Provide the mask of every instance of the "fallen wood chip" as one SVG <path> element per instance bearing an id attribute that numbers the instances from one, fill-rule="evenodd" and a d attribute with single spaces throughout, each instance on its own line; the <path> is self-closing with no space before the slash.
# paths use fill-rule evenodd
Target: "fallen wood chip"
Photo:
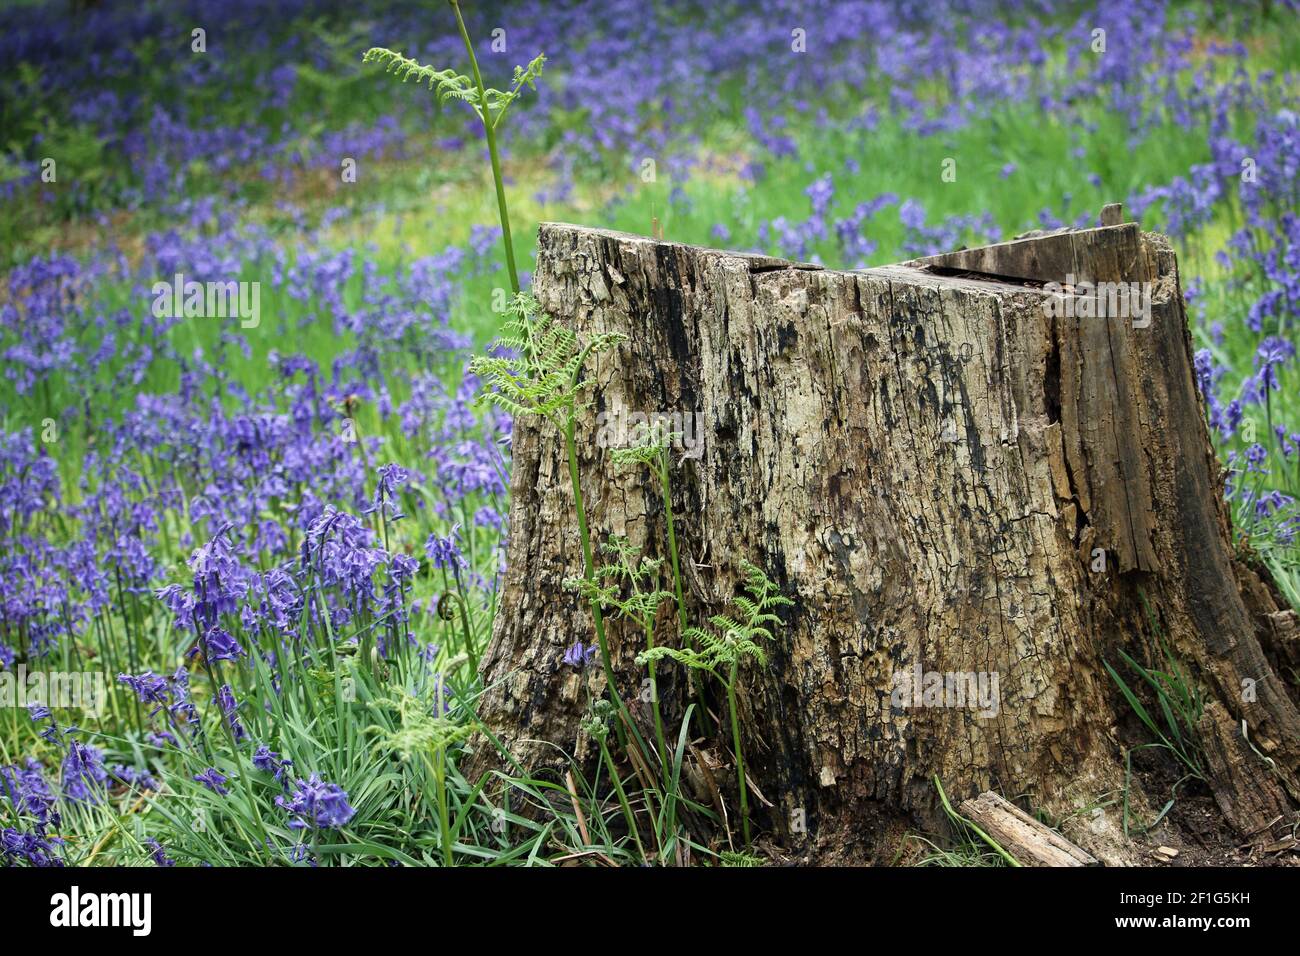
<path id="1" fill-rule="evenodd" d="M 964 801 L 960 807 L 962 813 L 975 823 L 1016 859 L 1026 866 L 1078 867 L 1099 865 L 1097 860 L 1054 830 L 1041 823 L 995 793 L 985 792 L 978 797 Z"/>
<path id="2" fill-rule="evenodd" d="M 580 834 L 585 844 L 589 845 L 591 842 L 584 815 L 582 810 L 571 770 L 566 771 L 565 782 L 572 801 L 572 805 L 579 828 Z"/>

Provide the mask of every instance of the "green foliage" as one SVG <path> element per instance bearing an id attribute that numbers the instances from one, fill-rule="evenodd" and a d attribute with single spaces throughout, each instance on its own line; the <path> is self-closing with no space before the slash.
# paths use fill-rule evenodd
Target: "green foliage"
<path id="1" fill-rule="evenodd" d="M 595 608 L 613 610 L 618 616 L 630 621 L 644 633 L 647 652 L 655 647 L 654 630 L 659 607 L 671 594 L 656 587 L 663 560 L 643 558 L 639 549 L 620 536 L 612 536 L 600 549 L 615 560 L 598 569 L 592 574 L 566 579 L 565 584 L 579 593 Z M 654 724 L 661 775 L 666 783 L 671 783 L 671 753 L 667 744 L 659 701 L 657 676 L 653 661 L 648 663 Z"/>
<path id="2" fill-rule="evenodd" d="M 580 722 L 583 731 L 596 740 L 603 743 L 608 735 L 611 720 L 615 714 L 615 707 L 607 700 L 603 698 L 594 701 Z"/>
<path id="3" fill-rule="evenodd" d="M 400 53 L 385 48 L 375 47 L 367 50 L 363 56 L 363 63 L 377 63 L 383 66 L 384 71 L 398 76 L 405 82 L 414 78 L 417 84 L 427 83 L 431 91 L 436 89 L 443 99 L 454 98 L 469 101 L 474 95 L 470 78 L 451 69 L 439 70 L 406 57 Z"/>
<path id="4" fill-rule="evenodd" d="M 688 623 L 676 530 L 670 478 L 668 449 L 671 442 L 680 437 L 680 433 L 671 432 L 663 421 L 657 419 L 637 436 L 638 440 L 630 447 L 611 451 L 611 459 L 616 466 L 640 465 L 646 467 L 656 477 L 664 510 L 673 589 L 680 633 L 687 649 L 693 649 L 695 640 Z M 690 681 L 701 714 L 704 710 L 698 679 L 692 670 Z M 655 678 L 653 661 L 649 661 L 652 683 Z M 654 649 L 654 641 L 649 639 L 646 650 Z"/>
<path id="5" fill-rule="evenodd" d="M 646 424 L 636 437 L 636 442 L 628 447 L 611 450 L 610 455 L 611 460 L 616 466 L 623 467 L 641 465 L 650 469 L 655 476 L 667 480 L 667 452 L 672 442 L 681 438 L 683 433 L 669 431 L 666 423 L 662 421 L 653 421 Z"/>
<path id="6" fill-rule="evenodd" d="M 309 34 L 321 47 L 321 57 L 325 64 L 324 69 L 318 69 L 309 62 L 299 62 L 293 65 L 298 82 L 322 96 L 324 102 L 332 102 L 343 96 L 354 96 L 367 73 L 355 69 L 355 50 L 367 34 L 367 25 L 360 23 L 347 24 L 338 30 L 332 30 L 322 17 L 309 24 Z"/>
<path id="7" fill-rule="evenodd" d="M 523 291 L 520 284 L 502 172 L 495 131 L 504 118 L 509 107 L 526 86 L 533 90 L 545 63 L 545 56 L 540 54 L 531 61 L 527 68 L 516 66 L 514 73 L 514 84 L 508 92 L 485 87 L 471 40 L 467 31 L 458 3 L 453 0 L 451 5 L 471 69 L 472 78 L 449 69 L 439 70 L 426 66 L 389 49 L 372 47 L 363 55 L 363 62 L 383 64 L 384 70 L 401 76 L 404 82 L 414 76 L 417 83 L 428 83 L 430 90 L 437 90 L 443 101 L 453 99 L 468 103 L 474 110 L 483 126 L 497 201 L 505 262 L 513 292 L 517 295 Z"/>
<path id="8" fill-rule="evenodd" d="M 701 628 L 688 628 L 685 636 L 699 647 L 650 647 L 636 657 L 639 662 L 653 666 L 656 661 L 669 658 L 692 670 L 713 674 L 725 688 L 740 804 L 743 835 L 746 846 L 750 844 L 750 826 L 748 806 L 748 787 L 745 774 L 736 691 L 739 668 L 745 660 L 752 659 L 765 666 L 767 661 L 766 652 L 758 641 L 775 639 L 771 629 L 782 623 L 774 608 L 792 605 L 792 601 L 784 596 L 761 568 L 743 560 L 741 566 L 745 577 L 743 588 L 747 593 L 732 600 L 739 612 L 738 616 L 716 615 L 709 619 L 716 632 Z"/>
<path id="9" fill-rule="evenodd" d="M 737 666 L 746 659 L 752 659 L 765 666 L 768 655 L 759 640 L 771 641 L 775 638 L 771 629 L 781 623 L 775 608 L 792 605 L 793 601 L 780 594 L 778 589 L 761 568 L 742 560 L 741 566 L 745 576 L 743 587 L 747 594 L 734 598 L 733 603 L 739 612 L 739 616 L 715 615 L 708 619 L 714 630 L 696 627 L 688 629 L 688 636 L 698 645 L 698 649 L 657 647 L 638 655 L 638 661 L 645 662 L 669 658 L 690 668 L 718 674 L 718 668 Z"/>
<path id="10" fill-rule="evenodd" d="M 1174 806 L 1179 788 L 1189 780 L 1205 780 L 1204 755 L 1197 728 L 1204 711 L 1203 698 L 1191 675 L 1176 659 L 1163 639 L 1157 620 L 1144 595 L 1142 600 L 1154 633 L 1154 642 L 1166 665 L 1164 670 L 1143 665 L 1121 648 L 1118 653 L 1127 666 L 1153 694 L 1158 708 L 1158 717 L 1146 706 L 1136 692 L 1109 662 L 1102 662 L 1122 695 L 1142 723 L 1157 739 L 1124 751 L 1126 774 L 1123 802 L 1123 824 L 1125 835 L 1129 832 L 1130 805 L 1129 800 L 1132 771 L 1132 754 L 1145 749 L 1164 750 L 1173 755 L 1186 771 L 1174 784 L 1169 798 L 1157 815 L 1144 829 L 1148 830 L 1156 826 Z"/>
<path id="11" fill-rule="evenodd" d="M 571 424 L 579 406 L 580 374 L 587 357 L 607 350 L 626 338 L 622 334 L 606 333 L 597 336 L 581 348 L 577 335 L 539 311 L 536 300 L 529 293 L 519 293 L 506 309 L 509 316 L 497 341 L 493 354 L 476 356 L 471 363 L 471 372 L 484 381 L 480 401 L 494 404 L 515 416 L 541 416 L 561 428 Z"/>
<path id="12" fill-rule="evenodd" d="M 663 560 L 646 558 L 622 536 L 612 536 L 599 549 L 614 560 L 597 569 L 597 577 L 591 580 L 581 577 L 569 577 L 564 584 L 589 600 L 594 600 L 644 629 L 652 629 L 660 604 L 673 595 L 656 587 L 663 564 Z"/>
<path id="13" fill-rule="evenodd" d="M 516 65 L 511 88 L 505 91 L 487 87 L 481 92 L 472 78 L 449 69 L 441 70 L 425 65 L 387 48 L 376 47 L 368 49 L 363 57 L 363 63 L 379 63 L 385 71 L 401 78 L 403 82 L 414 79 L 417 84 L 427 84 L 430 90 L 437 92 L 442 101 L 455 100 L 469 104 L 484 124 L 496 130 L 511 104 L 522 94 L 523 88 L 535 89 L 536 81 L 542 73 L 546 58 L 544 54 L 539 54 L 525 67 Z"/>
<path id="14" fill-rule="evenodd" d="M 956 851 L 938 851 L 937 862 L 947 865 L 988 865 L 976 840 L 990 848 L 999 863 L 1011 867 L 1019 868 L 1023 865 L 974 822 L 961 815 L 952 807 L 939 777 L 935 773 L 934 783 L 945 814 L 959 833 L 959 840 Z"/>
<path id="15" fill-rule="evenodd" d="M 403 759 L 444 751 L 467 738 L 473 730 L 472 726 L 447 715 L 437 713 L 442 709 L 436 699 L 432 710 L 427 696 L 419 696 L 398 688 L 394 696 L 377 698 L 369 703 L 372 708 L 383 708 L 396 713 L 396 721 L 388 726 L 373 723 L 365 730 L 376 737 L 374 745 L 376 750 L 396 753 Z"/>
<path id="16" fill-rule="evenodd" d="M 1160 649 L 1167 663 L 1167 670 L 1145 667 L 1121 648 L 1118 653 L 1129 669 L 1152 689 L 1159 711 L 1159 719 L 1146 707 L 1136 693 L 1109 662 L 1104 662 L 1107 671 L 1134 712 L 1157 739 L 1152 745 L 1169 751 L 1197 778 L 1204 778 L 1203 757 L 1196 728 L 1203 713 L 1203 701 L 1199 691 L 1164 643 L 1160 641 Z"/>

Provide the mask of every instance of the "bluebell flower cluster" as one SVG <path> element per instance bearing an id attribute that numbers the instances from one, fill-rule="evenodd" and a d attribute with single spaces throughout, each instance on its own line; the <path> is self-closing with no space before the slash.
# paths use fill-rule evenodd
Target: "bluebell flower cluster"
<path id="1" fill-rule="evenodd" d="M 315 773 L 307 779 L 298 779 L 294 790 L 286 797 L 276 797 L 276 803 L 290 815 L 289 827 L 296 830 L 311 829 L 340 828 L 347 825 L 357 811 L 348 803 L 348 795 L 337 785 L 325 782 Z"/>

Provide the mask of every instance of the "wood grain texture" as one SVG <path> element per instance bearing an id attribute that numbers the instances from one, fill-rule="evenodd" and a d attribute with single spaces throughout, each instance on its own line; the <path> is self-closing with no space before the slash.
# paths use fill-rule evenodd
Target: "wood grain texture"
<path id="1" fill-rule="evenodd" d="M 543 309 L 586 335 L 616 330 L 628 341 L 589 365 L 592 405 L 579 422 L 581 479 L 595 535 L 622 534 L 653 556 L 667 556 L 664 512 L 648 474 L 614 467 L 593 438 L 601 411 L 690 412 L 701 422 L 702 454 L 675 464 L 673 494 L 692 621 L 723 610 L 736 590 L 741 558 L 760 563 L 794 601 L 768 669 L 747 668 L 741 693 L 749 771 L 769 802 L 759 822 L 810 859 L 885 859 L 903 828 L 936 823 L 935 772 L 956 800 L 995 788 L 1062 816 L 1123 786 L 1117 723 L 1127 713 L 1103 667 L 1122 646 L 1141 660 L 1155 645 L 1144 595 L 1167 642 L 1274 765 L 1262 807 L 1300 797 L 1300 717 L 1259 642 L 1278 630 L 1273 592 L 1256 578 L 1248 605 L 1242 594 L 1248 574 L 1232 554 L 1219 474 L 1193 379 L 1190 343 L 1174 257 L 1167 241 L 1132 224 L 1062 233 L 860 272 L 848 272 L 550 222 L 541 227 L 534 289 Z M 561 766 L 558 748 L 590 757 L 577 725 L 585 702 L 579 676 L 560 659 L 573 640 L 594 641 L 589 613 L 561 582 L 582 569 L 562 442 L 551 427 L 519 420 L 514 435 L 508 570 L 493 639 L 483 661 L 482 718 L 527 766 Z M 1152 284 L 1152 322 L 1050 317 L 1042 285 L 1068 275 Z M 997 711 L 899 704 L 893 693 L 901 673 L 997 674 Z M 622 693 L 632 702 L 646 675 L 634 662 L 641 636 L 613 627 L 610 644 Z M 1100 856 L 1123 857 L 1118 821 L 1112 814 L 1078 837 Z M 662 666 L 659 691 L 670 728 L 682 714 L 685 680 L 672 666 Z M 661 609 L 660 641 L 679 640 L 671 601 Z"/>
<path id="2" fill-rule="evenodd" d="M 1052 829 L 1032 817 L 1018 807 L 993 792 L 985 792 L 975 798 L 964 801 L 959 808 L 962 814 L 976 825 L 1023 865 L 1034 867 L 1076 867 L 1097 865 L 1099 861 Z"/>

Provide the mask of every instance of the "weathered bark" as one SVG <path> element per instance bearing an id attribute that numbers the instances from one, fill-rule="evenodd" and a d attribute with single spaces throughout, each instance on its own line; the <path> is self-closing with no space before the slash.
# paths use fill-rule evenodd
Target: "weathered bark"
<path id="1" fill-rule="evenodd" d="M 978 797 L 962 802 L 960 812 L 1024 866 L 1039 867 L 1076 867 L 1097 865 L 1097 860 L 1021 809 L 993 792 L 985 792 Z"/>
<path id="2" fill-rule="evenodd" d="M 534 290 L 544 310 L 586 335 L 617 330 L 629 339 L 587 369 L 595 401 L 579 423 L 581 480 L 594 535 L 621 534 L 653 556 L 667 557 L 665 514 L 648 473 L 615 467 L 594 439 L 599 411 L 690 412 L 702 423 L 703 455 L 674 464 L 673 499 L 692 621 L 720 611 L 735 594 L 742 557 L 761 565 L 793 600 L 767 669 L 747 667 L 741 683 L 748 770 L 762 796 L 757 820 L 780 841 L 814 859 L 887 859 L 904 828 L 936 823 L 935 774 L 956 801 L 993 788 L 1060 816 L 1117 795 L 1125 782 L 1117 725 L 1127 712 L 1103 666 L 1120 647 L 1149 660 L 1157 629 L 1214 702 L 1204 727 L 1222 761 L 1246 723 L 1252 744 L 1273 761 L 1251 780 L 1259 794 L 1233 821 L 1245 831 L 1267 826 L 1261 816 L 1300 797 L 1300 715 L 1272 665 L 1295 661 L 1295 623 L 1265 583 L 1233 554 L 1219 476 L 1196 387 L 1175 258 L 1167 240 L 1130 224 L 1048 235 L 856 273 L 561 224 L 542 225 Z M 483 661 L 482 718 L 526 765 L 556 764 L 555 746 L 579 750 L 580 678 L 560 660 L 572 641 L 594 642 L 590 613 L 561 582 L 582 569 L 563 443 L 551 427 L 519 420 L 514 439 L 508 570 L 492 643 Z M 1049 317 L 1043 283 L 1075 281 L 1151 282 L 1152 320 Z M 890 701 L 897 673 L 916 670 L 997 674 L 997 714 Z M 609 639 L 620 688 L 633 702 L 646 672 L 634 662 L 642 636 L 613 624 Z M 1106 860 L 1124 858 L 1116 808 L 1074 837 Z M 687 684 L 674 666 L 661 665 L 660 695 L 675 730 Z M 672 602 L 661 609 L 659 640 L 678 641 Z M 699 759 L 730 760 L 723 743 Z"/>

